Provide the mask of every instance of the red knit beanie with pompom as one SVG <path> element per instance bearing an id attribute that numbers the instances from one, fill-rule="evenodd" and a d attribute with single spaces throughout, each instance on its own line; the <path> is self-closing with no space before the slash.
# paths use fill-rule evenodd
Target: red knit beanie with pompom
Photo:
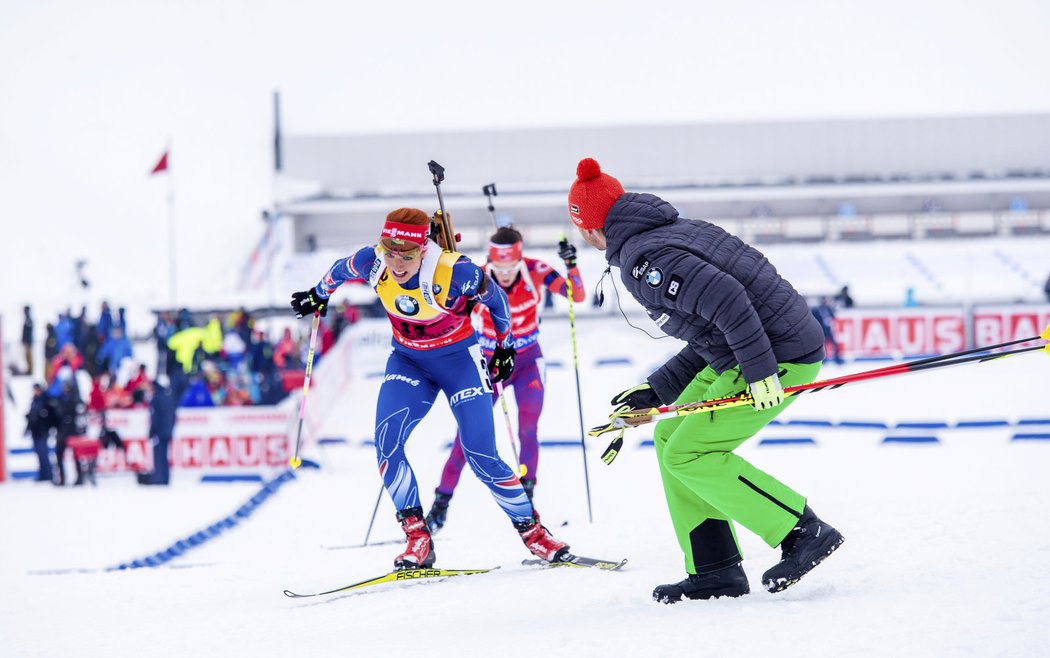
<path id="1" fill-rule="evenodd" d="M 570 188 L 568 199 L 568 207 L 570 218 L 575 225 L 584 229 L 598 229 L 604 227 L 606 217 L 611 207 L 625 191 L 617 179 L 602 172 L 599 163 L 591 158 L 585 158 L 578 163 L 576 179 Z"/>

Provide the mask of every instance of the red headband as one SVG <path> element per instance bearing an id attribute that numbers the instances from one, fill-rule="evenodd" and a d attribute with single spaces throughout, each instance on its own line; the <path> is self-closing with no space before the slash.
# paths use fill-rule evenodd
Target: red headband
<path id="1" fill-rule="evenodd" d="M 522 245 L 520 241 L 510 244 L 501 244 L 489 243 L 489 261 L 496 264 L 511 265 L 521 260 L 522 256 Z"/>
<path id="2" fill-rule="evenodd" d="M 429 226 L 424 225 L 418 225 L 408 224 L 390 221 L 386 221 L 381 233 L 381 237 L 395 240 L 411 242 L 422 247 L 426 245 Z"/>

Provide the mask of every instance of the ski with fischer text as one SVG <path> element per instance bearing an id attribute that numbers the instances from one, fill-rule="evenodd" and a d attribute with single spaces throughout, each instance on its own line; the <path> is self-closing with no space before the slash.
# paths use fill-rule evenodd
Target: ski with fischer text
<path id="1" fill-rule="evenodd" d="M 284 590 L 284 594 L 291 598 L 303 598 L 327 595 L 361 589 L 386 583 L 395 583 L 416 581 L 420 580 L 487 573 L 500 568 L 496 567 L 484 569 L 450 569 L 430 568 L 397 570 L 372 578 L 331 590 L 305 594 Z"/>

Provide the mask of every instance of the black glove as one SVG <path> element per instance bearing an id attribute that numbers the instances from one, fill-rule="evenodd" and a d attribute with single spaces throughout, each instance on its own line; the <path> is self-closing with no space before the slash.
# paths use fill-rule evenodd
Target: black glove
<path id="1" fill-rule="evenodd" d="M 644 382 L 620 393 L 611 400 L 611 404 L 617 407 L 617 411 L 624 410 L 646 409 L 661 406 L 661 401 L 648 382 Z"/>
<path id="2" fill-rule="evenodd" d="M 516 351 L 513 346 L 503 346 L 497 345 L 491 358 L 489 366 L 492 385 L 505 381 L 510 377 L 514 370 Z"/>
<path id="3" fill-rule="evenodd" d="M 568 239 L 563 237 L 558 244 L 558 254 L 565 264 L 567 268 L 575 267 L 577 263 L 576 257 L 577 251 L 576 247 L 568 242 Z"/>
<path id="4" fill-rule="evenodd" d="M 310 290 L 292 293 L 291 306 L 295 312 L 297 318 L 302 318 L 313 313 L 318 312 L 322 317 L 326 316 L 328 308 L 328 299 L 321 298 L 314 288 Z"/>

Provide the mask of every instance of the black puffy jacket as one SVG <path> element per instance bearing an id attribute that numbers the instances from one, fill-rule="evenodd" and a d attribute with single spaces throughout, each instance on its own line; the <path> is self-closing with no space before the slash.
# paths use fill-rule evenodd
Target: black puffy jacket
<path id="1" fill-rule="evenodd" d="M 823 359 L 824 334 L 803 298 L 777 272 L 762 253 L 717 226 L 704 221 L 679 218 L 677 211 L 667 202 L 651 194 L 624 193 L 611 208 L 606 220 L 607 261 L 620 268 L 624 284 L 664 332 L 689 344 L 648 378 L 663 402 L 673 401 L 701 369 L 708 365 L 720 373 L 739 365 L 745 380 L 751 384 L 775 373 L 777 362 L 813 363 Z"/>

